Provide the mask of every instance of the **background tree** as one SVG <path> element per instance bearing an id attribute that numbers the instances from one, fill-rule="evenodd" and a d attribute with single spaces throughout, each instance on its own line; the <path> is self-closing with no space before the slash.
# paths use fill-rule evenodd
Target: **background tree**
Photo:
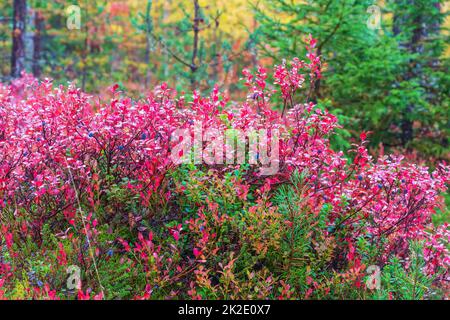
<path id="1" fill-rule="evenodd" d="M 444 58 L 445 43 L 449 39 L 441 31 L 446 13 L 442 13 L 443 1 L 404 0 L 388 2 L 388 8 L 394 13 L 393 24 L 393 32 L 399 44 L 399 49 L 407 58 L 407 64 L 399 78 L 399 83 L 412 89 L 411 92 L 418 92 L 409 99 L 402 99 L 403 103 L 400 107 L 400 140 L 402 144 L 425 151 L 424 147 L 429 147 L 439 155 L 439 145 L 444 149 L 448 146 L 449 121 L 448 78 L 448 59 Z M 421 138 L 421 142 L 427 145 L 417 144 L 417 138 Z M 436 144 L 430 145 L 431 139 L 435 139 Z"/>
<path id="2" fill-rule="evenodd" d="M 11 74 L 11 63 L 12 41 L 12 27 L 13 9 L 12 2 L 0 2 L 0 79 L 4 81 L 8 80 Z"/>
<path id="3" fill-rule="evenodd" d="M 164 81 L 180 89 L 187 83 L 207 90 L 216 79 L 223 89 L 230 93 L 237 92 L 235 83 L 240 76 L 238 71 L 245 65 L 252 63 L 246 45 L 247 29 L 252 30 L 254 19 L 252 15 L 248 15 L 248 6 L 245 0 L 190 1 L 135 0 L 107 1 L 102 0 L 70 2 L 61 0 L 50 1 L 36 0 L 27 0 L 30 11 L 27 30 L 31 50 L 26 68 L 28 72 L 53 78 L 58 83 L 64 84 L 68 81 L 75 81 L 88 92 L 98 92 L 115 82 L 137 95 L 145 94 L 146 89 Z M 0 3 L 1 12 L 5 16 L 0 18 L 0 54 L 6 54 L 11 60 L 12 40 L 12 24 L 8 20 L 12 18 L 13 0 Z M 68 14 L 67 10 L 71 4 L 79 6 L 81 14 L 81 28 L 71 29 L 67 27 Z M 1 66 L 1 75 L 10 77 L 11 62 Z M 197 83 L 203 75 L 208 75 L 201 83 Z M 181 59 L 175 59 L 174 54 Z"/>
<path id="4" fill-rule="evenodd" d="M 13 0 L 13 18 L 12 43 L 11 66 L 11 76 L 14 78 L 20 76 L 21 72 L 25 70 L 25 43 L 26 27 L 27 5 L 26 0 Z"/>
<path id="5" fill-rule="evenodd" d="M 350 132 L 355 134 L 361 130 L 373 131 L 371 138 L 372 146 L 377 146 L 381 142 L 388 147 L 414 147 L 424 154 L 445 157 L 449 150 L 443 140 L 448 133 L 448 78 L 443 71 L 449 62 L 443 56 L 445 38 L 440 22 L 446 14 L 440 11 L 437 5 L 443 1 L 389 1 L 386 6 L 380 8 L 382 14 L 379 26 L 371 27 L 367 22 L 375 12 L 368 10 L 374 1 L 334 0 L 299 1 L 275 0 L 263 2 L 264 7 L 255 6 L 255 15 L 260 25 L 255 35 L 259 42 L 259 51 L 279 63 L 284 58 L 288 59 L 295 56 L 305 56 L 301 43 L 308 34 L 313 34 L 318 40 L 317 47 L 325 62 L 323 70 L 326 81 L 321 81 L 314 89 L 312 100 L 318 101 L 322 106 L 330 108 L 340 117 L 341 122 L 350 125 Z M 410 46 L 404 44 L 414 33 L 420 19 L 414 15 L 426 16 L 427 21 L 434 21 L 433 32 L 421 35 L 419 43 L 433 43 L 433 49 L 427 50 L 416 49 L 412 51 Z M 411 67 L 415 61 L 430 67 L 426 72 L 428 80 L 418 81 L 418 77 L 411 74 Z M 433 100 L 429 98 L 430 89 L 434 92 Z M 337 141 L 340 147 L 345 146 Z M 407 12 L 414 12 L 413 16 Z M 394 32 L 401 27 L 401 31 Z M 429 86 L 430 80 L 433 86 Z"/>
<path id="6" fill-rule="evenodd" d="M 153 32 L 152 37 L 170 59 L 171 72 L 177 74 L 177 86 L 182 87 L 185 81 L 189 82 L 192 88 L 200 88 L 199 79 L 209 79 L 213 80 L 217 79 L 219 63 L 219 57 L 228 57 L 232 55 L 230 43 L 223 39 L 223 34 L 220 29 L 220 18 L 222 13 L 219 9 L 208 15 L 205 9 L 209 9 L 208 6 L 202 6 L 198 0 L 194 0 L 190 2 L 179 5 L 185 16 L 181 20 L 174 22 L 170 22 L 164 25 L 161 33 Z M 208 87 L 207 83 L 202 87 Z"/>

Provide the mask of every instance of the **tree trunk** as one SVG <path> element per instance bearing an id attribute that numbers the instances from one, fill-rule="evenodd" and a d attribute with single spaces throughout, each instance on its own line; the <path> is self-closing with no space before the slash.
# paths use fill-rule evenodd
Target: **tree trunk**
<path id="1" fill-rule="evenodd" d="M 151 80 L 152 73 L 152 69 L 150 65 L 150 53 L 152 49 L 151 46 L 152 36 L 153 30 L 153 26 L 151 14 L 152 6 L 152 0 L 148 0 L 147 2 L 146 15 L 146 43 L 145 58 L 145 62 L 147 65 L 146 84 L 146 88 L 149 88 Z"/>
<path id="2" fill-rule="evenodd" d="M 13 5 L 13 31 L 12 35 L 13 43 L 12 47 L 11 64 L 11 76 L 14 78 L 18 78 L 25 69 L 25 44 L 26 22 L 26 17 L 27 9 L 26 0 L 14 0 Z"/>
<path id="3" fill-rule="evenodd" d="M 37 11 L 35 14 L 35 19 L 34 23 L 36 28 L 33 41 L 33 66 L 32 64 L 33 75 L 38 79 L 41 75 L 41 67 L 40 63 L 42 50 L 42 33 L 44 29 L 44 19 L 41 13 L 42 12 Z"/>
<path id="4" fill-rule="evenodd" d="M 194 15 L 193 26 L 192 26 L 194 34 L 193 43 L 192 55 L 190 68 L 191 70 L 191 82 L 192 90 L 196 90 L 196 81 L 195 74 L 199 66 L 197 63 L 198 53 L 199 37 L 200 27 L 200 23 L 202 20 L 200 15 L 200 11 L 201 9 L 198 0 L 193 0 L 194 6 Z"/>
<path id="5" fill-rule="evenodd" d="M 83 62 L 81 86 L 83 93 L 86 89 L 87 75 L 87 60 L 89 52 L 89 31 L 88 20 L 89 22 L 88 2 L 85 2 L 85 17 L 86 15 L 84 26 L 84 31 L 85 35 L 84 42 L 84 46 L 82 54 L 82 62 Z"/>
<path id="6" fill-rule="evenodd" d="M 394 15 L 393 31 L 395 36 L 400 36 L 405 33 L 407 37 L 400 37 L 401 41 L 400 46 L 411 55 L 420 51 L 423 32 L 422 15 L 418 13 L 414 18 L 404 13 L 408 8 L 414 7 L 416 4 L 414 0 L 410 0 L 405 2 L 401 1 L 403 5 L 399 5 Z M 401 145 L 406 146 L 413 138 L 413 122 L 410 118 L 416 108 L 414 104 L 410 103 L 406 107 L 402 112 L 402 118 L 400 122 L 401 136 L 400 134 Z M 416 68 L 417 61 L 410 60 L 409 63 L 409 68 L 403 76 L 403 80 L 409 81 L 419 76 L 418 71 Z M 411 35 L 405 29 L 409 26 L 414 26 Z"/>

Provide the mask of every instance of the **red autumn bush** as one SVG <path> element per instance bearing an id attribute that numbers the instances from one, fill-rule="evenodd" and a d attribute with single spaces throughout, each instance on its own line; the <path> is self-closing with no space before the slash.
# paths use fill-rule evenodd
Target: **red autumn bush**
<path id="1" fill-rule="evenodd" d="M 230 104 L 216 86 L 206 98 L 195 92 L 189 99 L 162 84 L 140 102 L 128 98 L 114 85 L 108 102 L 89 96 L 72 85 L 55 87 L 50 80 L 38 81 L 26 76 L 0 88 L 0 196 L 1 220 L 0 298 L 161 298 L 175 297 L 199 299 L 210 298 L 374 298 L 407 297 L 404 283 L 388 290 L 371 291 L 365 281 L 369 264 L 386 268 L 386 278 L 398 263 L 405 274 L 420 271 L 426 275 L 422 283 L 442 289 L 444 297 L 450 262 L 448 250 L 450 232 L 447 224 L 435 229 L 430 221 L 437 208 L 444 208 L 442 196 L 447 190 L 450 174 L 448 165 L 438 163 L 434 171 L 405 161 L 400 156 L 384 156 L 374 160 L 366 150 L 367 132 L 347 153 L 334 151 L 329 140 L 338 126 L 337 117 L 308 101 L 308 93 L 320 76 L 320 58 L 314 52 L 315 39 L 310 39 L 307 61 L 297 60 L 274 67 L 274 85 L 267 83 L 267 70 L 259 67 L 255 74 L 244 69 L 245 85 L 249 87 L 248 99 L 241 104 Z M 172 161 L 172 152 L 179 142 L 172 139 L 176 130 L 187 129 L 191 138 L 196 134 L 192 128 L 198 122 L 203 130 L 213 128 L 218 132 L 232 129 L 244 131 L 263 129 L 270 133 L 266 142 L 279 142 L 278 170 L 269 176 L 263 175 L 257 164 L 211 164 L 177 164 Z M 67 269 L 69 265 L 81 266 L 81 287 L 67 289 Z M 278 92 L 282 102 L 281 111 L 276 111 L 272 102 Z M 414 292 L 413 298 L 428 297 L 430 292 Z M 418 258 L 412 243 L 421 244 Z"/>

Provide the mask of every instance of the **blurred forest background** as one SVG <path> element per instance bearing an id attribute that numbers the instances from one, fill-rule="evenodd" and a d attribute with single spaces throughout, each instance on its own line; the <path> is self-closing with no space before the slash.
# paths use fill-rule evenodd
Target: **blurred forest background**
<path id="1" fill-rule="evenodd" d="M 197 89 L 206 94 L 216 82 L 233 100 L 239 100 L 243 84 L 240 80 L 242 67 L 271 66 L 293 58 L 305 56 L 304 40 L 309 34 L 318 39 L 317 47 L 324 60 L 323 70 L 324 78 L 314 90 L 314 101 L 336 114 L 344 128 L 333 142 L 336 148 L 348 148 L 348 137 L 358 136 L 361 131 L 371 131 L 371 149 L 378 154 L 384 150 L 404 152 L 413 158 L 433 163 L 437 160 L 449 159 L 450 110 L 449 105 L 449 36 L 448 1 L 428 0 L 396 0 L 374 1 L 352 0 L 130 0 L 117 1 L 93 0 L 87 1 L 1 0 L 0 5 L 0 80 L 6 82 L 20 75 L 24 70 L 39 78 L 49 77 L 61 85 L 73 80 L 85 91 L 97 93 L 116 82 L 134 97 L 144 96 L 148 90 L 164 81 L 179 91 Z"/>

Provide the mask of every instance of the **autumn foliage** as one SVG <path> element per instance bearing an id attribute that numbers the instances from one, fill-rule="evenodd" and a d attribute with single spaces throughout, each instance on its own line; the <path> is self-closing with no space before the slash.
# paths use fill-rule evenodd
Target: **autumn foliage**
<path id="1" fill-rule="evenodd" d="M 139 101 L 131 100 L 115 86 L 111 87 L 108 100 L 90 96 L 73 86 L 54 86 L 51 80 L 39 81 L 26 75 L 10 84 L 0 86 L 0 205 L 1 213 L 0 246 L 0 298 L 75 299 L 105 298 L 152 299 L 184 298 L 193 299 L 220 299 L 419 298 L 448 295 L 450 230 L 447 224 L 435 228 L 431 220 L 436 211 L 443 208 L 442 194 L 448 190 L 450 167 L 443 162 L 432 170 L 407 161 L 401 156 L 384 155 L 376 159 L 365 148 L 371 134 L 364 131 L 347 152 L 332 150 L 329 141 L 339 127 L 336 117 L 308 100 L 308 93 L 320 76 L 320 59 L 314 51 L 315 39 L 309 38 L 306 60 L 297 59 L 274 67 L 274 83 L 267 83 L 267 69 L 243 70 L 243 80 L 248 88 L 247 100 L 232 104 L 215 87 L 209 95 L 178 93 L 163 83 Z M 280 130 L 279 170 L 275 175 L 261 176 L 258 166 L 247 164 L 234 165 L 174 164 L 169 156 L 174 145 L 170 135 L 179 128 L 190 128 L 193 122 L 219 129 L 255 129 Z M 81 288 L 67 287 L 67 267 L 75 265 L 81 269 Z M 370 287 L 368 266 L 381 267 L 381 290 Z M 283 107 L 274 112 L 273 96 L 283 100 Z M 400 280 L 390 281 L 391 274 L 405 274 Z"/>

